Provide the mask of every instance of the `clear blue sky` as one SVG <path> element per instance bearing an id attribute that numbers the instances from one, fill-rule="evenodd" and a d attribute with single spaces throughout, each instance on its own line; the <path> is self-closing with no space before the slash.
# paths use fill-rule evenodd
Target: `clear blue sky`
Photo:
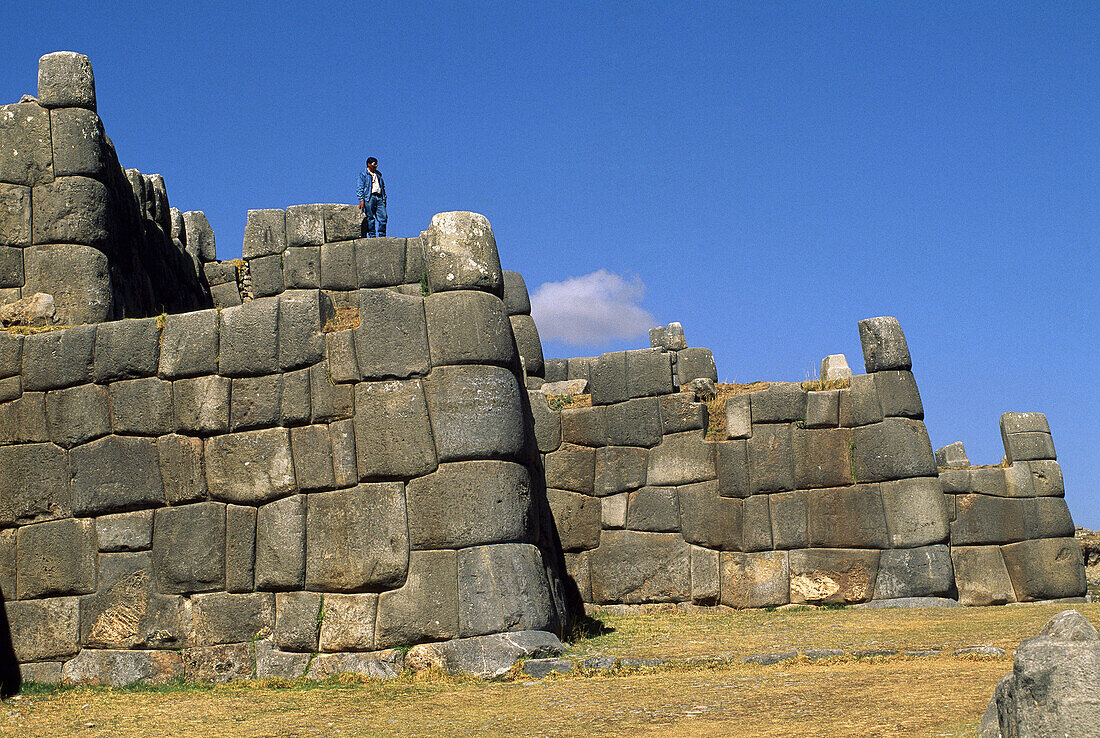
<path id="1" fill-rule="evenodd" d="M 806 379 L 825 354 L 844 352 L 855 370 L 863 370 L 856 320 L 895 314 L 906 331 L 933 445 L 963 440 L 974 463 L 996 463 L 1003 455 L 997 421 L 1002 410 L 1043 410 L 1050 420 L 1075 522 L 1100 529 L 1100 485 L 1094 460 L 1098 449 L 1098 242 L 1100 238 L 1100 7 L 1095 3 L 733 3 L 693 4 L 489 3 L 189 4 L 34 2 L 5 7 L 5 40 L 0 49 L 0 100 L 35 92 L 37 58 L 53 49 L 86 52 L 95 68 L 100 113 L 125 166 L 164 174 L 172 204 L 208 213 L 222 258 L 239 257 L 246 210 L 312 202 L 353 202 L 356 176 L 366 155 L 378 156 L 389 192 L 391 235 L 417 235 L 436 211 L 474 210 L 491 219 L 505 267 L 523 272 L 533 293 L 547 281 L 603 301 L 609 319 L 579 346 L 565 344 L 570 327 L 546 325 L 548 357 L 648 346 L 639 322 L 683 322 L 690 344 L 713 348 L 722 381 Z"/>

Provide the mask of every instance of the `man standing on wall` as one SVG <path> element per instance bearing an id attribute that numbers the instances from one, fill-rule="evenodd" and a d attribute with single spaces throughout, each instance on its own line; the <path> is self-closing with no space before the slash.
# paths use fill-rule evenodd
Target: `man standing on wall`
<path id="1" fill-rule="evenodd" d="M 385 237 L 387 220 L 386 203 L 386 193 L 383 179 L 377 168 L 377 158 L 371 157 L 366 160 L 366 169 L 360 173 L 357 191 L 360 212 L 365 212 L 367 222 L 366 237 Z"/>

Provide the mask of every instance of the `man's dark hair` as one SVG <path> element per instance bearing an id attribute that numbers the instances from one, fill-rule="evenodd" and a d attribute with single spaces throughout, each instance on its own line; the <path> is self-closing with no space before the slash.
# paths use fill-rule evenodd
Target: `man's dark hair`
<path id="1" fill-rule="evenodd" d="M 378 160 L 374 157 L 369 157 L 366 161 L 367 164 L 375 163 L 376 165 Z"/>

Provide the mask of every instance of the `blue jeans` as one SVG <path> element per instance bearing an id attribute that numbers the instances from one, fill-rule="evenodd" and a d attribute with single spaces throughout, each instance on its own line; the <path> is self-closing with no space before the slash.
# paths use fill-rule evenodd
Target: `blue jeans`
<path id="1" fill-rule="evenodd" d="M 387 214 L 384 200 L 381 196 L 371 194 L 366 204 L 366 216 L 367 220 L 366 231 L 366 237 L 386 237 Z"/>

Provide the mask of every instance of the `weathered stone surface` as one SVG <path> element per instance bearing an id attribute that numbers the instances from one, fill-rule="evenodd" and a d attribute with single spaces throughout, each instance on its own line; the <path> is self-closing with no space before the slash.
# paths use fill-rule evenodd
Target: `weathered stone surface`
<path id="1" fill-rule="evenodd" d="M 36 103 L 29 102 L 0 106 L 0 149 L 6 153 L 0 164 L 0 181 L 20 185 L 35 185 L 51 182 L 53 178 L 49 112 Z"/>
<path id="2" fill-rule="evenodd" d="M 449 550 L 415 551 L 410 552 L 408 575 L 401 588 L 379 594 L 376 639 L 377 647 L 382 648 L 431 640 L 442 640 L 457 637 L 459 624 L 457 582 L 457 552 Z"/>
<path id="3" fill-rule="evenodd" d="M 69 516 L 71 512 L 69 484 L 69 460 L 64 450 L 53 444 L 44 443 L 0 447 L 0 467 L 5 471 L 0 477 L 0 523 L 9 525 L 18 523 L 22 524 Z"/>
<path id="4" fill-rule="evenodd" d="M 789 490 L 795 487 L 794 470 L 794 459 L 791 435 L 791 426 L 786 424 L 769 424 L 767 425 L 754 425 L 752 437 L 747 441 L 747 451 L 749 466 L 749 488 L 752 494 Z"/>
<path id="5" fill-rule="evenodd" d="M 806 393 L 798 383 L 784 382 L 772 382 L 766 389 L 746 395 L 750 399 L 752 423 L 785 423 L 805 419 L 806 409 Z"/>
<path id="6" fill-rule="evenodd" d="M 947 540 L 949 531 L 948 513 L 940 482 L 934 477 L 921 477 L 884 483 L 880 485 L 885 511 L 891 546 L 895 548 L 906 548 L 927 545 Z"/>
<path id="7" fill-rule="evenodd" d="M 53 172 L 55 177 L 81 175 L 109 181 L 111 166 L 118 166 L 113 150 L 105 134 L 102 122 L 94 111 L 80 108 L 62 108 L 50 112 L 50 131 L 53 149 Z"/>
<path id="8" fill-rule="evenodd" d="M 217 645 L 188 648 L 182 652 L 185 679 L 192 681 L 223 683 L 251 678 L 254 667 L 253 645 L 249 643 L 232 643 L 234 644 Z"/>
<path id="9" fill-rule="evenodd" d="M 378 594 L 329 594 L 324 596 L 323 615 L 320 626 L 319 651 L 330 652 L 371 651 L 374 647 Z"/>
<path id="10" fill-rule="evenodd" d="M 36 246 L 23 249 L 23 262 L 25 282 L 22 286 L 23 300 L 3 309 L 20 308 L 17 312 L 18 321 L 30 325 L 99 323 L 110 319 L 113 314 L 113 296 L 109 273 L 109 263 L 106 254 L 92 246 L 73 244 Z"/>
<path id="11" fill-rule="evenodd" d="M 717 382 L 718 376 L 715 362 L 710 349 L 699 347 L 690 347 L 676 351 L 676 359 L 675 370 L 680 384 L 686 384 L 697 378 L 702 378 Z"/>
<path id="12" fill-rule="evenodd" d="M 424 298 L 400 294 L 386 289 L 370 289 L 359 291 L 360 326 L 355 329 L 356 351 L 362 376 L 370 379 L 403 378 L 426 375 L 431 367 L 424 304 Z"/>
<path id="13" fill-rule="evenodd" d="M 595 450 L 595 475 L 593 492 L 598 497 L 631 491 L 646 485 L 649 450 L 642 448 L 619 446 L 607 446 Z"/>
<path id="14" fill-rule="evenodd" d="M 864 374 L 852 377 L 849 387 L 838 391 L 838 403 L 839 425 L 846 427 L 857 427 L 877 423 L 883 419 L 882 407 L 873 375 Z"/>
<path id="15" fill-rule="evenodd" d="M 554 520 L 554 525 L 560 539 L 562 551 L 580 551 L 598 547 L 601 527 L 601 501 L 589 496 L 561 490 L 547 489 L 546 495 Z"/>
<path id="16" fill-rule="evenodd" d="M 804 430 L 796 428 L 792 432 L 794 468 L 794 486 L 800 489 L 843 486 L 853 484 L 851 458 L 851 430 L 844 428 L 813 430 Z"/>
<path id="17" fill-rule="evenodd" d="M 740 550 L 742 543 L 743 515 L 743 503 L 742 499 L 720 496 L 716 482 L 704 482 L 678 487 L 682 535 L 684 540 L 704 547 L 725 550 Z"/>
<path id="18" fill-rule="evenodd" d="M 531 311 L 531 304 L 527 288 L 523 276 L 518 272 L 506 270 L 502 272 L 504 283 L 504 302 L 506 311 L 509 316 L 518 315 L 529 315 Z"/>
<path id="19" fill-rule="evenodd" d="M 94 111 L 96 107 L 96 96 L 93 70 L 88 57 L 82 54 L 68 51 L 57 51 L 40 57 L 38 71 L 38 99 L 42 106 L 49 108 L 66 107 L 80 107 Z"/>
<path id="20" fill-rule="evenodd" d="M 278 345 L 279 366 L 285 371 L 317 363 L 324 357 L 325 341 L 322 331 L 326 323 L 334 317 L 334 307 L 329 296 L 318 290 L 289 290 L 279 296 L 279 316 Z"/>
<path id="21" fill-rule="evenodd" d="M 424 381 L 424 389 L 431 418 L 439 459 L 445 461 L 479 458 L 521 458 L 524 444 L 523 419 L 519 387 L 514 374 L 501 367 L 479 366 L 438 367 Z"/>
<path id="22" fill-rule="evenodd" d="M 573 380 L 546 381 L 539 387 L 539 391 L 545 396 L 563 396 L 570 397 L 575 395 L 584 394 L 587 392 L 588 381 L 583 379 L 577 379 Z"/>
<path id="23" fill-rule="evenodd" d="M 794 492 L 784 492 L 767 495 L 770 507 L 773 546 L 777 549 L 809 548 L 809 539 L 806 498 L 808 493 Z"/>
<path id="24" fill-rule="evenodd" d="M 153 569 L 158 591 L 168 594 L 184 594 L 216 590 L 225 587 L 226 551 L 226 506 L 212 501 L 181 506 L 157 509 L 154 514 L 153 541 Z"/>
<path id="25" fill-rule="evenodd" d="M 267 639 L 255 642 L 255 679 L 280 679 L 293 680 L 303 677 L 313 657 L 311 653 L 289 652 L 277 649 L 271 641 Z"/>
<path id="26" fill-rule="evenodd" d="M 572 357 L 566 360 L 566 376 L 561 378 L 570 380 L 579 379 L 583 379 L 589 383 L 589 388 L 591 388 L 593 370 L 598 361 L 598 357 Z"/>
<path id="27" fill-rule="evenodd" d="M 1004 496 L 1024 498 L 1037 496 L 1031 471 L 1026 462 L 1019 462 L 1008 466 L 1002 469 L 1004 484 Z"/>
<path id="28" fill-rule="evenodd" d="M 453 290 L 472 289 L 503 296 L 504 280 L 496 244 L 490 224 L 483 215 L 460 211 L 435 214 L 428 229 L 422 235 L 430 291 L 434 293 Z"/>
<path id="29" fill-rule="evenodd" d="M 544 374 L 544 356 L 540 337 L 534 319 L 529 315 L 514 315 L 508 317 L 514 337 L 519 356 L 523 359 L 526 370 L 529 375 L 538 377 Z"/>
<path id="30" fill-rule="evenodd" d="M 719 553 L 708 549 L 692 546 L 690 555 L 692 602 L 697 605 L 713 605 L 718 604 L 720 597 L 720 576 Z"/>
<path id="31" fill-rule="evenodd" d="M 218 310 L 205 310 L 196 312 L 166 316 L 160 342 L 160 358 L 159 373 L 162 377 L 174 379 L 216 373 L 218 363 Z"/>
<path id="32" fill-rule="evenodd" d="M 547 382 L 559 382 L 569 380 L 567 371 L 568 361 L 565 359 L 549 358 L 544 360 L 544 377 Z M 588 380 L 586 376 L 584 379 L 587 384 Z"/>
<path id="33" fill-rule="evenodd" d="M 32 243 L 37 244 L 74 244 L 106 250 L 110 242 L 113 223 L 110 206 L 112 198 L 107 186 L 95 179 L 79 176 L 70 176 L 35 186 L 32 192 Z"/>
<path id="34" fill-rule="evenodd" d="M 247 274 L 250 279 L 252 291 L 255 298 L 260 298 L 278 295 L 285 289 L 282 264 L 284 259 L 281 254 L 258 257 L 248 260 L 248 269 Z"/>
<path id="35" fill-rule="evenodd" d="M 201 262 L 213 262 L 216 258 L 216 252 L 215 235 L 204 212 L 200 211 L 188 211 L 182 213 L 187 247 L 188 252 L 197 255 Z"/>
<path id="36" fill-rule="evenodd" d="M 192 596 L 192 643 L 199 646 L 245 642 L 271 635 L 275 619 L 275 596 L 270 593 L 231 594 L 222 592 Z"/>
<path id="37" fill-rule="evenodd" d="M 553 674 L 560 673 L 564 674 L 576 671 L 577 667 L 575 662 L 567 659 L 555 658 L 547 658 L 543 659 L 533 659 L 522 662 L 521 669 L 524 675 L 532 678 L 539 679 L 545 678 Z"/>
<path id="38" fill-rule="evenodd" d="M 212 498 L 234 503 L 257 504 L 285 496 L 295 491 L 296 487 L 288 430 L 284 428 L 272 428 L 218 436 L 207 440 L 205 446 L 205 465 L 208 490 Z"/>
<path id="39" fill-rule="evenodd" d="M 393 679 L 400 675 L 404 667 L 404 658 L 401 650 L 392 649 L 382 651 L 368 652 L 352 652 L 319 654 L 310 661 L 306 679 L 323 680 L 338 674 L 357 674 L 375 679 Z"/>
<path id="40" fill-rule="evenodd" d="M 79 649 L 79 599 L 74 596 L 20 602 L 6 600 L 1 606 L 6 609 L 7 621 L 16 660 L 26 662 L 63 658 L 76 654 Z"/>
<path id="41" fill-rule="evenodd" d="M 346 329 L 325 334 L 325 354 L 331 382 L 339 383 L 359 382 L 362 378 L 358 366 L 354 344 L 354 330 Z"/>
<path id="42" fill-rule="evenodd" d="M 160 328 L 155 318 L 125 320 L 105 323 L 97 327 L 94 357 L 95 381 L 102 383 L 155 375 L 158 369 Z"/>
<path id="43" fill-rule="evenodd" d="M 16 535 L 17 557 L 16 563 L 18 595 L 20 599 L 91 593 L 96 589 L 96 530 L 94 521 L 70 519 L 35 524 L 19 528 Z"/>
<path id="44" fill-rule="evenodd" d="M 881 404 L 882 412 L 885 417 L 906 417 L 921 420 L 924 416 L 923 407 L 915 380 L 911 372 L 896 370 L 885 370 L 873 374 L 878 396 Z"/>
<path id="45" fill-rule="evenodd" d="M 255 587 L 255 567 L 257 507 L 226 504 L 225 515 L 225 588 L 228 592 L 235 593 L 252 592 Z"/>
<path id="46" fill-rule="evenodd" d="M 357 265 L 358 286 L 364 288 L 396 286 L 404 283 L 406 268 L 406 238 L 379 237 L 360 239 L 355 242 L 355 250 Z"/>
<path id="47" fill-rule="evenodd" d="M 613 405 L 607 406 L 605 416 L 607 432 L 607 444 L 617 446 L 630 446 L 653 447 L 662 442 L 662 422 L 660 404 L 657 398 L 640 398 Z"/>
<path id="48" fill-rule="evenodd" d="M 310 422 L 313 417 L 325 421 L 341 416 L 345 412 L 336 412 L 335 401 L 332 406 L 332 412 L 324 413 L 312 406 L 314 375 L 325 370 L 326 364 L 323 362 L 307 369 L 284 372 L 281 376 L 281 393 L 279 409 L 281 425 L 295 425 Z M 333 391 L 333 396 L 342 395 L 349 408 L 352 403 L 352 389 L 349 385 L 333 386 L 330 381 L 329 386 Z M 345 414 L 350 415 L 350 408 Z"/>
<path id="49" fill-rule="evenodd" d="M 658 398 L 661 411 L 662 433 L 669 434 L 692 430 L 701 430 L 706 427 L 708 419 L 707 409 L 705 405 L 696 401 L 692 392 L 681 392 L 662 396 Z"/>
<path id="50" fill-rule="evenodd" d="M 1006 412 L 1001 415 L 999 422 L 1003 434 L 1008 434 L 1032 432 L 1051 434 L 1048 421 L 1043 413 L 1033 412 L 1018 413 L 1014 412 Z"/>
<path id="51" fill-rule="evenodd" d="M 773 549 L 770 515 L 769 495 L 755 495 L 743 500 L 742 551 L 748 552 Z"/>
<path id="52" fill-rule="evenodd" d="M 909 370 L 912 366 L 909 350 L 903 332 L 897 319 L 893 317 L 878 317 L 858 321 L 859 333 L 864 357 L 865 367 L 868 374 L 885 370 Z"/>
<path id="53" fill-rule="evenodd" d="M 249 259 L 283 253 L 287 247 L 285 221 L 285 211 L 278 209 L 248 210 L 244 236 L 243 257 Z"/>
<path id="54" fill-rule="evenodd" d="M 686 601 L 690 598 L 690 553 L 688 544 L 678 534 L 625 531 L 604 531 L 601 536 L 601 546 L 589 553 L 593 601 L 600 603 L 620 602 L 630 604 L 649 602 Z"/>
<path id="55" fill-rule="evenodd" d="M 1037 535 L 1038 538 L 1068 538 L 1074 536 L 1074 525 L 1067 505 L 1064 499 L 1058 498 L 1039 498 L 1034 501 L 1035 506 Z"/>
<path id="56" fill-rule="evenodd" d="M 974 606 L 998 605 L 1017 601 L 999 546 L 958 546 L 953 544 L 950 550 L 959 602 L 963 605 Z"/>
<path id="57" fill-rule="evenodd" d="M 51 391 L 46 394 L 46 406 L 47 424 L 51 441 L 65 448 L 70 448 L 76 445 L 108 434 L 111 430 L 111 425 L 108 415 L 109 407 L 107 389 L 101 386 L 89 384 Z"/>
<path id="58" fill-rule="evenodd" d="M 74 658 L 64 664 L 61 675 L 64 682 L 72 684 L 87 684 L 119 687 L 138 682 L 155 685 L 184 677 L 183 663 L 180 654 L 174 651 L 156 650 L 128 650 L 84 649 Z"/>
<path id="59" fill-rule="evenodd" d="M 923 423 L 905 418 L 887 418 L 880 423 L 856 428 L 852 432 L 853 474 L 857 482 L 882 481 L 911 477 L 936 475 L 935 461 L 927 431 Z"/>
<path id="60" fill-rule="evenodd" d="M 645 349 L 633 351 L 603 353 L 591 369 L 590 384 L 593 404 L 611 404 L 637 397 L 655 396 L 673 393 L 671 365 L 671 355 L 658 349 Z"/>
<path id="61" fill-rule="evenodd" d="M 297 589 L 302 587 L 305 579 L 306 499 L 305 495 L 293 495 L 261 506 L 258 511 L 256 529 L 255 568 L 255 587 L 260 590 Z"/>
<path id="62" fill-rule="evenodd" d="M 526 468 L 518 464 L 501 461 L 469 461 L 441 464 L 436 472 L 410 481 L 407 486 L 409 517 L 409 535 L 414 549 L 437 548 L 457 548 L 488 543 L 525 542 L 529 536 L 531 505 L 530 479 Z"/>
<path id="63" fill-rule="evenodd" d="M 504 366 L 514 366 L 517 362 L 517 353 L 504 303 L 498 298 L 485 292 L 457 291 L 431 295 L 423 300 L 432 366 L 463 364 L 498 364 Z M 530 360 L 527 369 L 532 370 Z"/>
<path id="64" fill-rule="evenodd" d="M 680 530 L 680 511 L 676 487 L 650 487 L 642 488 L 629 494 L 627 512 L 626 527 L 632 530 L 658 532 L 671 532 Z"/>
<path id="65" fill-rule="evenodd" d="M 359 288 L 359 278 L 357 274 L 356 251 L 357 240 L 332 243 L 326 243 L 320 247 L 320 271 L 321 287 L 325 289 L 344 290 L 353 290 Z M 289 234 L 289 208 L 288 210 L 288 238 Z"/>
<path id="66" fill-rule="evenodd" d="M 329 374 L 327 361 L 323 361 L 307 370 L 299 370 L 303 373 L 308 373 L 308 381 L 310 404 L 310 420 L 315 423 L 329 422 L 351 418 L 354 413 L 354 387 L 349 384 L 334 384 Z M 284 397 L 284 414 L 286 410 L 286 399 L 297 395 L 287 391 L 292 388 L 290 381 L 297 372 L 283 375 Z"/>
<path id="67" fill-rule="evenodd" d="M 595 473 L 595 449 L 567 443 L 563 443 L 557 450 L 546 455 L 544 461 L 546 486 L 587 494 L 593 494 Z"/>
<path id="68" fill-rule="evenodd" d="M 743 440 L 715 443 L 715 458 L 719 492 L 722 496 L 744 498 L 751 494 L 749 475 L 748 444 Z"/>
<path id="69" fill-rule="evenodd" d="M 306 549 L 306 587 L 314 591 L 355 592 L 382 587 L 391 588 L 399 586 L 405 579 L 409 558 L 409 517 L 406 511 L 405 491 L 399 482 L 362 484 L 354 488 L 308 495 L 307 500 Z"/>
<path id="70" fill-rule="evenodd" d="M 31 241 L 31 191 L 29 187 L 12 184 L 0 183 L 0 245 L 21 247 L 29 245 Z M 10 166 L 10 159 L 5 156 L 5 164 Z M 0 107 L 0 120 L 4 115 L 4 110 Z M 0 121 L 0 131 L 5 127 Z"/>
<path id="71" fill-rule="evenodd" d="M 415 646 L 408 653 L 405 660 L 406 666 L 415 672 L 435 667 L 449 674 L 465 674 L 486 678 L 496 678 L 508 673 L 519 659 L 542 658 L 560 655 L 565 649 L 553 633 L 538 630 L 496 634 Z"/>
<path id="72" fill-rule="evenodd" d="M 970 468 L 960 469 L 944 468 L 942 467 L 938 469 L 940 482 L 944 493 L 948 495 L 964 494 L 970 492 Z"/>
<path id="73" fill-rule="evenodd" d="M 647 479 L 648 484 L 656 486 L 673 486 L 712 479 L 716 478 L 714 445 L 704 441 L 702 434 L 697 432 L 686 432 L 663 437 L 663 442 L 650 451 Z"/>
<path id="74" fill-rule="evenodd" d="M 846 379 L 850 379 L 853 375 L 844 354 L 833 354 L 825 357 L 821 362 L 820 375 L 821 380 L 827 382 Z"/>
<path id="75" fill-rule="evenodd" d="M 21 370 L 23 345 L 23 335 L 0 331 L 0 377 L 10 377 L 19 375 Z"/>
<path id="76" fill-rule="evenodd" d="M 728 398 L 726 402 L 726 437 L 730 439 L 748 439 L 752 434 L 751 395 L 743 394 Z"/>
<path id="77" fill-rule="evenodd" d="M 280 370 L 278 329 L 280 300 L 275 299 L 259 299 L 239 306 L 221 310 L 219 331 L 220 343 L 219 373 L 224 376 L 251 376 L 276 373 Z"/>
<path id="78" fill-rule="evenodd" d="M 0 288 L 11 288 L 17 290 L 23 286 L 25 281 L 23 262 L 23 248 L 0 245 Z M 10 320 L 9 316 L 5 313 L 0 320 L 6 323 Z"/>
<path id="79" fill-rule="evenodd" d="M 0 379 L 0 403 L 4 403 L 20 398 L 22 391 L 21 378 L 17 376 Z"/>
<path id="80" fill-rule="evenodd" d="M 1083 596 L 1086 591 L 1085 569 L 1080 545 L 1072 538 L 1049 538 L 1036 540 L 1029 540 L 1003 546 L 1002 553 L 1018 601 L 1024 602 L 1038 600 Z"/>
<path id="81" fill-rule="evenodd" d="M 258 377 L 239 377 L 231 380 L 229 429 L 234 431 L 268 427 L 279 425 L 282 388 L 281 376 L 275 375 Z"/>
<path id="82" fill-rule="evenodd" d="M 17 556 L 16 529 L 12 528 L 0 530 L 0 597 L 7 599 L 14 599 L 17 595 L 17 579 L 16 560 Z"/>
<path id="83" fill-rule="evenodd" d="M 601 501 L 601 521 L 602 527 L 606 529 L 619 528 L 624 528 L 626 525 L 628 494 L 622 493 L 602 498 Z"/>
<path id="84" fill-rule="evenodd" d="M 875 600 L 935 596 L 946 596 L 950 594 L 954 580 L 951 556 L 947 545 L 940 544 L 915 548 L 887 550 L 882 552 L 874 592 Z"/>
<path id="85" fill-rule="evenodd" d="M 333 204 L 323 204 L 325 236 L 326 242 L 346 241 L 361 238 L 364 234 L 364 216 L 355 205 Z"/>
<path id="86" fill-rule="evenodd" d="M 330 438 L 327 426 L 320 425 L 291 428 L 291 443 L 296 479 L 299 488 L 304 491 L 313 491 L 332 488 L 337 485 L 334 473 L 334 462 L 333 444 Z"/>
<path id="87" fill-rule="evenodd" d="M 420 380 L 404 381 L 367 382 L 356 385 L 355 445 L 357 450 L 360 479 L 394 479 L 420 476 L 434 470 L 437 465 L 436 446 L 428 416 L 428 408 Z"/>
<path id="88" fill-rule="evenodd" d="M 790 601 L 790 573 L 787 552 L 744 553 L 727 551 L 720 554 L 721 579 L 721 604 L 739 608 L 757 608 L 783 605 Z"/>
<path id="89" fill-rule="evenodd" d="M 806 420 L 805 424 L 808 429 L 836 427 L 839 423 L 839 390 L 828 390 L 807 392 Z"/>
<path id="90" fill-rule="evenodd" d="M 201 500 L 206 497 L 206 485 L 202 454 L 203 447 L 201 439 L 177 435 L 168 435 L 157 439 L 157 449 L 166 501 L 171 505 Z"/>
<path id="91" fill-rule="evenodd" d="M 137 551 L 150 549 L 152 544 L 153 510 L 140 510 L 130 512 L 101 516 L 95 520 L 97 534 L 98 550 L 104 552 Z"/>
<path id="92" fill-rule="evenodd" d="M 81 599 L 81 642 L 85 647 L 100 648 L 177 648 L 185 644 L 188 636 L 186 625 L 188 616 L 186 600 L 182 597 L 157 594 L 153 584 L 151 556 L 148 552 L 134 553 L 107 553 L 99 556 L 98 591 L 94 595 Z"/>
<path id="93" fill-rule="evenodd" d="M 682 326 L 679 322 L 673 322 L 665 326 L 660 326 L 649 329 L 649 334 L 651 347 L 658 348 L 670 351 L 675 351 L 687 348 L 686 340 Z"/>
<path id="94" fill-rule="evenodd" d="M 789 552 L 790 578 L 790 601 L 797 604 L 844 603 L 862 602 L 871 599 L 876 582 L 880 552 L 854 549 L 803 549 Z"/>
<path id="95" fill-rule="evenodd" d="M 593 447 L 601 447 L 608 444 L 607 431 L 606 406 L 594 406 L 592 407 L 566 408 L 560 411 L 562 434 L 562 440 L 567 443 Z"/>
<path id="96" fill-rule="evenodd" d="M 546 395 L 539 391 L 528 391 L 529 406 L 531 411 L 535 440 L 539 453 L 549 453 L 554 451 L 560 446 L 562 438 L 561 417 L 560 413 L 551 410 L 546 399 Z"/>
<path id="97" fill-rule="evenodd" d="M 1027 432 L 1007 433 L 1002 428 L 1002 437 L 1006 454 L 1006 458 L 1010 464 L 1021 461 L 1040 460 L 1051 460 L 1056 459 L 1056 451 L 1050 434 L 1042 432 Z"/>
<path id="98" fill-rule="evenodd" d="M 151 435 L 156 436 L 172 433 L 176 428 L 176 418 L 174 412 L 172 397 L 172 383 L 153 377 L 112 383 L 109 388 L 111 426 L 115 433 L 134 435 Z"/>
<path id="99" fill-rule="evenodd" d="M 969 545 L 1011 542 L 1025 539 L 1028 529 L 1028 503 L 1034 504 L 1034 500 L 1002 498 L 976 494 L 955 495 L 956 519 L 950 523 L 950 536 L 952 545 Z"/>
<path id="100" fill-rule="evenodd" d="M 286 290 L 301 289 L 316 289 L 320 287 L 321 258 L 319 246 L 302 246 L 300 247 L 288 247 L 282 255 L 282 261 L 284 285 Z"/>
<path id="101" fill-rule="evenodd" d="M 163 504 L 165 500 L 155 439 L 117 436 L 108 436 L 73 449 L 70 453 L 72 476 L 71 488 L 73 513 L 77 515 L 95 515 Z"/>
<path id="102" fill-rule="evenodd" d="M 965 448 L 962 442 L 956 441 L 935 451 L 936 462 L 938 467 L 966 467 L 970 466 L 970 462 L 966 454 Z"/>
<path id="103" fill-rule="evenodd" d="M 816 490 L 806 493 L 810 543 L 814 547 L 841 548 L 885 548 L 890 546 L 880 487 L 874 484 L 861 484 L 845 487 Z"/>
<path id="104" fill-rule="evenodd" d="M 458 552 L 459 633 L 462 638 L 499 632 L 550 629 L 555 618 L 541 555 L 535 546 L 527 544 L 502 544 L 467 548 Z"/>
<path id="105" fill-rule="evenodd" d="M 64 388 L 92 381 L 92 367 L 95 326 L 80 326 L 63 330 L 25 336 L 22 355 L 23 364 L 22 377 L 23 392 Z"/>

